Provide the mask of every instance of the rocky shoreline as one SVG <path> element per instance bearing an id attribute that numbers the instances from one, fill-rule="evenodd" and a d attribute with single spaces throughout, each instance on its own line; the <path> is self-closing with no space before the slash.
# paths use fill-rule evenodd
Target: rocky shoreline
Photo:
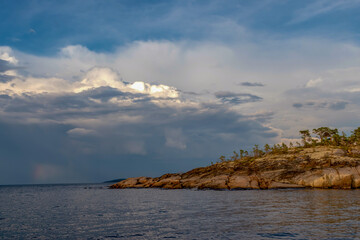
<path id="1" fill-rule="evenodd" d="M 113 189 L 136 188 L 153 188 L 176 189 L 215 189 L 219 190 L 226 189 L 230 190 L 241 189 L 266 189 L 289 188 L 316 188 L 353 189 L 360 188 L 360 157 L 356 157 L 359 150 L 354 149 L 347 152 L 339 148 L 323 147 L 305 148 L 291 148 L 287 154 L 275 154 L 271 153 L 261 157 L 256 158 L 252 157 L 246 157 L 242 159 L 233 161 L 226 161 L 209 166 L 194 169 L 185 173 L 166 174 L 156 178 L 144 177 L 129 178 L 112 185 L 108 187 Z"/>

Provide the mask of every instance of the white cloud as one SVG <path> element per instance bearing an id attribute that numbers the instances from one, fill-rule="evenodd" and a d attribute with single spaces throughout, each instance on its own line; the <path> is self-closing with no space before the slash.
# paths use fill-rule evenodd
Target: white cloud
<path id="1" fill-rule="evenodd" d="M 75 128 L 73 129 L 72 129 L 68 131 L 67 130 L 67 134 L 68 134 L 72 136 L 87 135 L 92 135 L 96 133 L 97 132 L 91 129 L 79 128 Z"/>
<path id="2" fill-rule="evenodd" d="M 125 84 L 121 81 L 120 76 L 114 71 L 108 68 L 105 68 L 95 67 L 86 72 L 86 73 L 84 77 L 81 81 L 82 82 L 75 82 L 74 86 L 75 84 L 74 92 L 77 93 L 91 89 L 101 87 L 110 87 L 119 89 L 123 89 L 125 88 Z"/>
<path id="3" fill-rule="evenodd" d="M 331 12 L 338 11 L 350 8 L 357 6 L 360 2 L 357 0 L 338 1 L 336 0 L 315 0 L 317 1 L 313 1 L 305 7 L 301 9 L 300 9 L 295 13 L 293 19 L 287 24 L 295 24 L 303 22 L 315 17 L 326 14 Z"/>
<path id="4" fill-rule="evenodd" d="M 11 81 L 4 83 L 0 83 L 0 93 L 5 93 L 11 95 L 17 94 L 19 95 L 27 93 L 29 94 L 52 93 L 61 93 L 71 91 L 71 86 L 69 82 L 63 79 L 57 78 L 37 78 L 31 77 L 25 78 L 20 76 L 16 78 Z"/>
<path id="5" fill-rule="evenodd" d="M 64 70 L 65 74 L 53 74 L 58 77 L 52 77 L 48 74 L 31 74 L 32 67 L 28 66 L 12 80 L 0 84 L 0 115 L 3 122 L 26 126 L 33 125 L 58 129 L 53 135 L 67 139 L 61 143 L 70 143 L 64 152 L 71 150 L 72 155 L 113 154 L 122 156 L 127 155 L 152 155 L 153 159 L 167 158 L 173 149 L 185 150 L 181 154 L 203 158 L 219 151 L 213 147 L 216 141 L 217 146 L 230 141 L 234 144 L 249 144 L 248 139 L 237 138 L 231 140 L 227 138 L 219 139 L 220 135 L 234 135 L 241 132 L 242 136 L 257 133 L 250 142 L 257 140 L 261 141 L 273 137 L 277 134 L 262 124 L 269 121 L 271 117 L 253 115 L 247 116 L 239 111 L 221 103 L 214 98 L 213 94 L 203 95 L 185 93 L 170 85 L 162 82 L 156 83 L 151 83 L 143 81 L 131 81 L 122 77 L 113 65 L 106 67 L 93 66 L 86 60 L 98 54 L 78 46 L 63 51 L 57 58 L 45 58 L 25 56 L 26 61 L 20 60 L 20 64 L 24 63 L 33 58 L 37 64 L 43 63 L 50 67 L 50 74 L 57 64 L 70 66 L 73 61 L 76 66 L 84 65 L 91 67 L 74 78 L 66 78 L 69 70 Z M 175 44 L 166 43 L 164 50 L 161 43 L 152 43 L 142 45 L 148 45 L 152 51 L 160 51 L 165 56 L 179 53 L 171 53 L 173 48 L 182 49 Z M 180 76 L 172 74 L 189 65 L 177 59 L 178 65 L 172 66 L 173 70 L 164 75 L 171 79 L 172 77 L 180 80 Z M 203 48 L 197 55 L 198 59 L 189 58 L 192 66 L 200 59 L 205 60 L 200 54 L 210 55 Z M 200 63 L 210 69 L 219 62 L 214 58 L 210 63 Z M 199 72 L 197 76 L 206 86 L 206 79 Z M 153 65 L 154 69 L 161 72 L 160 66 Z M 40 167 L 38 171 L 40 177 L 44 167 Z M 118 59 L 125 57 L 119 53 Z M 218 49 L 212 57 L 217 56 Z M 187 70 L 190 77 L 192 71 Z M 88 57 L 83 58 L 82 53 Z M 138 66 L 141 71 L 142 66 Z M 229 147 L 229 143 L 224 146 Z"/>
<path id="6" fill-rule="evenodd" d="M 312 38 L 292 39 L 268 39 L 256 43 L 246 40 L 229 43 L 180 41 L 176 42 L 164 41 L 138 41 L 118 48 L 112 53 L 100 53 L 92 51 L 81 45 L 66 46 L 54 57 L 42 57 L 25 54 L 8 48 L 9 56 L 19 60 L 18 64 L 25 67 L 23 74 L 9 82 L 0 84 L 0 91 L 4 94 L 26 94 L 30 93 L 43 94 L 48 93 L 61 95 L 68 94 L 77 96 L 101 87 L 108 87 L 120 91 L 125 95 L 116 94 L 107 98 L 95 98 L 90 95 L 88 100 L 100 105 L 106 102 L 108 107 L 113 106 L 133 108 L 136 101 L 144 101 L 147 96 L 151 103 L 163 108 L 172 108 L 185 109 L 189 107 L 197 108 L 202 111 L 203 103 L 214 103 L 213 92 L 228 91 L 238 94 L 249 94 L 261 97 L 263 101 L 254 101 L 230 107 L 234 111 L 249 116 L 255 112 L 273 111 L 272 118 L 264 117 L 271 125 L 281 129 L 285 126 L 293 125 L 295 119 L 299 117 L 298 111 L 302 111 L 303 122 L 313 125 L 320 124 L 323 118 L 333 118 L 327 107 L 320 111 L 310 108 L 305 111 L 293 108 L 293 104 L 300 103 L 304 100 L 336 103 L 333 108 L 343 109 L 345 103 L 350 115 L 356 118 L 357 111 L 352 103 L 356 99 L 344 99 L 342 92 L 354 92 L 360 88 L 360 83 L 356 77 L 360 74 L 360 48 L 354 44 Z M 64 121 L 73 123 L 77 121 L 100 124 L 104 122 L 111 123 L 109 117 L 93 117 L 69 118 Z M 113 121 L 138 122 L 144 121 L 144 116 L 122 113 L 123 118 L 116 114 L 112 115 Z M 242 81 L 260 82 L 266 86 L 259 88 L 244 88 L 236 83 Z M 302 89 L 302 95 L 288 95 L 283 93 L 291 89 Z M 295 130 L 284 129 L 284 134 L 291 137 Z M 322 93 L 312 93 L 315 88 Z M 92 111 L 84 108 L 81 112 Z M 343 121 L 337 120 L 340 126 Z M 126 94 L 133 94 L 127 98 Z M 196 93 L 191 95 L 185 92 Z"/>
<path id="7" fill-rule="evenodd" d="M 94 67 L 85 73 L 81 81 L 72 82 L 59 78 L 45 78 L 27 77 L 15 75 L 15 74 L 11 76 L 18 76 L 10 81 L 3 83 L 0 82 L 0 92 L 12 95 L 17 94 L 19 95 L 24 94 L 59 93 L 80 93 L 85 91 L 102 87 L 109 87 L 117 89 L 124 92 L 129 92 L 147 94 L 152 97 L 157 98 L 179 98 L 179 93 L 176 88 L 161 84 L 159 85 L 142 82 L 128 83 L 123 82 L 121 78 L 117 72 L 109 68 L 101 67 Z"/>
<path id="8" fill-rule="evenodd" d="M 132 89 L 136 91 L 134 92 L 138 92 L 148 94 L 154 97 L 173 98 L 178 98 L 179 96 L 179 92 L 173 87 L 168 86 L 160 84 L 161 85 L 152 85 L 147 83 L 141 82 L 136 82 L 130 85 L 131 90 Z"/>
<path id="9" fill-rule="evenodd" d="M 305 86 L 306 87 L 308 88 L 315 87 L 319 86 L 323 81 L 323 79 L 321 78 L 315 78 L 317 79 L 312 79 L 307 82 Z"/>
<path id="10" fill-rule="evenodd" d="M 70 45 L 61 49 L 59 55 L 61 57 L 72 59 L 80 59 L 90 61 L 88 60 L 93 60 L 101 54 L 96 54 L 85 47 L 80 45 Z"/>
<path id="11" fill-rule="evenodd" d="M 17 64 L 18 62 L 18 61 L 13 55 L 12 49 L 10 47 L 4 46 L 0 46 L 0 59 L 3 60 L 7 61 L 13 64 Z"/>

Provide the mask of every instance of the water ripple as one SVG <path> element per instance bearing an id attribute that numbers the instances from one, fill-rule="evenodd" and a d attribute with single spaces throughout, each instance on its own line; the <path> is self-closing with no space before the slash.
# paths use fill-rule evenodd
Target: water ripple
<path id="1" fill-rule="evenodd" d="M 0 239 L 7 239 L 159 239 L 318 239 L 360 239 L 360 190 L 351 191 L 337 190 L 292 190 L 244 191 L 213 191 L 138 189 L 110 190 L 104 185 L 37 185 L 32 186 L 0 186 Z"/>

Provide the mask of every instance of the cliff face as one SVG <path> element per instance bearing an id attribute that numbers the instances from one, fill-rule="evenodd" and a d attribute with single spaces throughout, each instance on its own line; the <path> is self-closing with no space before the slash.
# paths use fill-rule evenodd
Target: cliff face
<path id="1" fill-rule="evenodd" d="M 110 188 L 156 188 L 179 189 L 185 188 L 208 189 L 261 189 L 284 188 L 332 188 L 345 189 L 360 188 L 360 157 L 348 157 L 343 150 L 329 147 L 317 147 L 315 148 L 295 149 L 290 149 L 287 154 L 268 154 L 262 157 L 254 159 L 246 157 L 240 160 L 218 163 L 207 167 L 197 168 L 182 174 L 166 174 L 160 177 L 155 178 L 145 177 L 129 178 L 119 182 L 110 186 Z M 357 155 L 359 150 L 353 149 L 353 155 Z"/>

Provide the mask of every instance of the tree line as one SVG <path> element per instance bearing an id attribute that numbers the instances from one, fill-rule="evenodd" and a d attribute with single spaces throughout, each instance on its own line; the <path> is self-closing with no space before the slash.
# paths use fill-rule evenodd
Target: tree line
<path id="1" fill-rule="evenodd" d="M 296 141 L 295 145 L 290 141 L 289 146 L 284 143 L 279 144 L 275 144 L 271 147 L 269 144 L 265 144 L 263 148 L 260 148 L 258 144 L 253 146 L 252 151 L 247 151 L 240 148 L 239 152 L 233 151 L 233 155 L 228 159 L 223 155 L 218 158 L 220 162 L 240 160 L 245 158 L 249 160 L 257 158 L 265 155 L 266 154 L 284 154 L 288 153 L 289 149 L 294 148 L 307 148 L 319 146 L 335 146 L 344 149 L 346 153 L 353 146 L 360 145 L 360 127 L 354 129 L 348 137 L 344 131 L 340 135 L 337 128 L 332 129 L 328 127 L 320 127 L 312 130 L 312 133 L 316 136 L 312 136 L 309 129 L 301 130 L 299 132 L 301 139 L 301 143 L 297 142 Z"/>

